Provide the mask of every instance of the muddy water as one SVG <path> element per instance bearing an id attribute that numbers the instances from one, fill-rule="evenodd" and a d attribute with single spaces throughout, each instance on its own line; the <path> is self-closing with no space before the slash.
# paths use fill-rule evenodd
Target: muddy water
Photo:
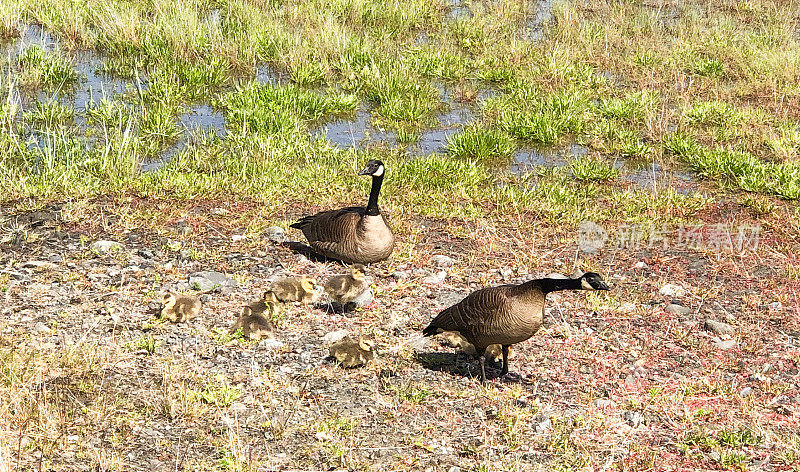
<path id="1" fill-rule="evenodd" d="M 668 188 L 674 188 L 678 193 L 687 194 L 697 191 L 699 187 L 697 182 L 693 175 L 690 173 L 677 170 L 665 169 L 657 163 L 651 163 L 643 167 L 621 176 L 621 179 L 628 182 L 635 187 L 655 193 Z"/>

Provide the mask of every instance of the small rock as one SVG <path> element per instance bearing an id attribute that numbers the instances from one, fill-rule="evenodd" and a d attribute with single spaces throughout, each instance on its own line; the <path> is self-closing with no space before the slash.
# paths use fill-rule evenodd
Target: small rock
<path id="1" fill-rule="evenodd" d="M 374 293 L 371 287 L 368 288 L 350 302 L 357 307 L 361 307 L 369 305 L 374 299 Z"/>
<path id="2" fill-rule="evenodd" d="M 283 228 L 276 226 L 272 226 L 264 229 L 264 235 L 271 241 L 277 243 L 282 243 L 286 241 L 287 237 Z"/>
<path id="3" fill-rule="evenodd" d="M 58 264 L 63 262 L 65 258 L 61 255 L 57 254 L 53 254 L 48 257 L 48 259 L 50 262 Z"/>
<path id="4" fill-rule="evenodd" d="M 320 441 L 327 441 L 332 439 L 332 437 L 328 434 L 324 432 L 319 432 L 315 434 L 315 439 L 319 440 Z"/>
<path id="5" fill-rule="evenodd" d="M 706 319 L 704 325 L 706 329 L 713 332 L 718 335 L 728 335 L 733 334 L 734 330 L 733 326 L 729 325 L 728 323 L 720 322 L 710 319 Z"/>
<path id="6" fill-rule="evenodd" d="M 686 293 L 685 289 L 678 285 L 674 284 L 665 284 L 659 291 L 660 294 L 667 297 L 683 297 Z"/>
<path id="7" fill-rule="evenodd" d="M 665 312 L 681 315 L 686 315 L 692 313 L 693 310 L 687 307 L 677 304 L 669 303 L 665 308 Z"/>
<path id="8" fill-rule="evenodd" d="M 154 254 L 152 250 L 148 249 L 139 249 L 137 252 L 138 255 L 146 259 L 152 259 L 154 258 Z"/>
<path id="9" fill-rule="evenodd" d="M 439 284 L 444 281 L 447 276 L 447 271 L 440 271 L 435 274 L 426 277 L 421 280 L 425 284 L 435 285 Z"/>
<path id="10" fill-rule="evenodd" d="M 594 401 L 593 403 L 596 408 L 600 408 L 600 409 L 612 407 L 615 403 L 609 399 L 605 398 L 600 398 L 595 400 Z"/>
<path id="11" fill-rule="evenodd" d="M 773 311 L 778 311 L 782 309 L 783 307 L 782 303 L 779 301 L 775 301 L 777 302 L 773 302 L 768 305 L 769 309 Z"/>
<path id="12" fill-rule="evenodd" d="M 259 349 L 269 350 L 273 350 L 281 348 L 284 346 L 284 343 L 278 340 L 270 338 L 268 338 L 261 341 L 258 345 Z"/>
<path id="13" fill-rule="evenodd" d="M 645 262 L 641 261 L 638 261 L 634 266 L 634 268 L 639 269 L 644 269 L 648 268 L 648 266 Z"/>
<path id="14" fill-rule="evenodd" d="M 115 241 L 105 240 L 101 240 L 94 243 L 89 247 L 92 251 L 98 254 L 107 254 L 111 252 L 116 251 L 122 250 L 124 246 L 120 243 Z"/>
<path id="15" fill-rule="evenodd" d="M 440 267 L 446 268 L 451 266 L 455 263 L 454 259 L 448 256 L 444 255 L 435 255 L 430 259 L 434 264 Z"/>
<path id="16" fill-rule="evenodd" d="M 238 283 L 233 279 L 219 272 L 213 271 L 203 271 L 194 273 L 189 276 L 189 286 L 200 291 L 208 291 L 214 289 L 229 289 L 238 285 Z"/>
<path id="17" fill-rule="evenodd" d="M 244 235 L 233 235 L 232 234 L 231 239 L 233 242 L 238 242 L 242 241 L 246 239 L 246 236 Z"/>
<path id="18" fill-rule="evenodd" d="M 36 333 L 44 335 L 49 335 L 51 334 L 53 330 L 44 323 L 42 322 L 37 322 L 32 330 Z"/>
<path id="19" fill-rule="evenodd" d="M 754 390 L 750 387 L 745 387 L 739 392 L 739 396 L 743 398 L 745 398 L 751 395 L 753 391 Z"/>
<path id="20" fill-rule="evenodd" d="M 718 349 L 723 350 L 729 350 L 734 348 L 738 345 L 736 341 L 731 339 L 729 340 L 721 340 L 717 338 L 717 339 L 714 340 L 714 344 Z"/>
<path id="21" fill-rule="evenodd" d="M 400 270 L 393 272 L 391 275 L 394 279 L 399 280 L 404 280 L 409 278 L 410 276 L 409 272 L 404 270 Z"/>
<path id="22" fill-rule="evenodd" d="M 640 413 L 635 411 L 625 410 L 622 415 L 623 418 L 630 426 L 635 427 L 642 423 L 644 419 L 643 415 Z"/>
<path id="23" fill-rule="evenodd" d="M 512 275 L 513 274 L 512 269 L 508 268 L 500 268 L 499 271 L 500 275 L 502 276 L 504 280 L 509 279 Z"/>
<path id="24" fill-rule="evenodd" d="M 36 269 L 41 270 L 46 270 L 53 269 L 57 268 L 57 265 L 51 262 L 31 260 L 32 261 L 27 261 L 20 264 L 19 265 L 20 268 Z"/>
<path id="25" fill-rule="evenodd" d="M 330 332 L 323 336 L 322 341 L 326 344 L 331 344 L 336 342 L 344 338 L 350 334 L 348 330 L 344 329 L 334 331 Z"/>

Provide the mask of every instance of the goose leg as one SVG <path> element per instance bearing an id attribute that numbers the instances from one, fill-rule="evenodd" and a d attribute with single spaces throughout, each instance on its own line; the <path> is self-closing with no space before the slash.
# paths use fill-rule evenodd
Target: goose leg
<path id="1" fill-rule="evenodd" d="M 485 366 L 485 354 L 481 354 L 479 360 L 480 360 L 481 374 L 481 384 L 485 383 L 486 379 Z"/>
<path id="2" fill-rule="evenodd" d="M 508 363 L 509 345 L 503 345 L 502 348 L 503 363 L 502 368 L 500 375 L 500 378 L 508 373 Z"/>

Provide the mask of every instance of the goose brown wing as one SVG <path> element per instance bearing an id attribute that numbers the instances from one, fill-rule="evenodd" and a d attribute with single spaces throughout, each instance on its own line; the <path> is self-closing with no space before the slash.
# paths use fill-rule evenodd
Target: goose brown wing
<path id="1" fill-rule="evenodd" d="M 339 244 L 344 240 L 354 237 L 359 222 L 365 210 L 361 207 L 349 207 L 336 210 L 325 211 L 309 216 L 303 218 L 291 226 L 295 228 L 301 229 L 309 242 L 317 244 L 322 248 L 328 243 Z"/>
<path id="2" fill-rule="evenodd" d="M 491 326 L 496 323 L 497 317 L 510 309 L 510 301 L 508 297 L 509 286 L 504 286 L 485 288 L 473 292 L 460 302 L 440 312 L 423 331 L 424 335 L 429 336 L 441 331 L 456 331 L 474 336 L 484 332 Z"/>

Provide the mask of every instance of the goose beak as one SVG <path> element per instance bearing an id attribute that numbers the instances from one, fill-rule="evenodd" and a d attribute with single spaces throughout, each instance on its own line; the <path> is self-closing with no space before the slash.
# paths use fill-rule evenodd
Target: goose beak
<path id="1" fill-rule="evenodd" d="M 604 282 L 600 282 L 600 287 L 599 285 L 598 290 L 604 290 L 606 291 L 611 290 L 611 287 Z"/>
<path id="2" fill-rule="evenodd" d="M 357 175 L 370 175 L 371 173 L 369 167 L 365 167 L 365 168 L 360 171 L 359 171 Z"/>

